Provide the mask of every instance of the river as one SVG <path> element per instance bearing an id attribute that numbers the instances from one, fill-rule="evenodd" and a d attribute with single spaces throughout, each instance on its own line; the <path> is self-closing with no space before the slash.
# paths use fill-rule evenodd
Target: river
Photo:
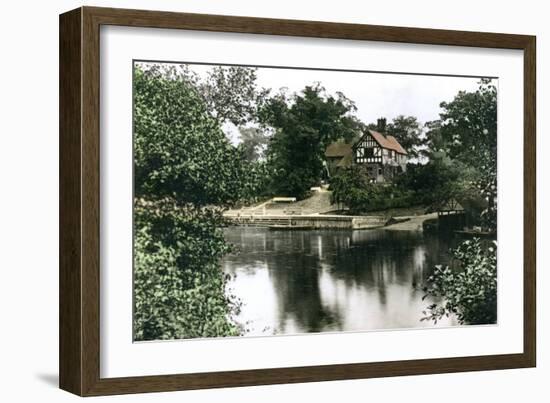
<path id="1" fill-rule="evenodd" d="M 436 264 L 448 262 L 449 241 L 436 236 L 413 231 L 367 230 L 308 230 L 280 231 L 254 227 L 230 227 L 225 229 L 226 240 L 236 246 L 236 251 L 226 256 L 222 263 L 224 272 L 232 276 L 227 289 L 243 303 L 237 320 L 245 326 L 247 336 L 345 331 L 359 331 L 383 329 L 403 329 L 421 327 L 435 327 L 432 322 L 420 321 L 427 306 L 435 301 L 429 298 L 423 301 L 422 287 Z M 435 326 L 457 326 L 455 318 L 445 318 Z"/>

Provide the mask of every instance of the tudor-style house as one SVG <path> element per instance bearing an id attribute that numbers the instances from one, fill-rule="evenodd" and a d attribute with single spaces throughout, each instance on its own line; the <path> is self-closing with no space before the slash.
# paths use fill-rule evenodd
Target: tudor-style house
<path id="1" fill-rule="evenodd" d="M 373 130 L 365 130 L 363 135 L 349 142 L 340 140 L 329 145 L 325 152 L 328 175 L 333 176 L 339 169 L 355 165 L 359 166 L 364 169 L 369 179 L 373 182 L 385 182 L 391 180 L 395 175 L 405 171 L 407 162 L 407 152 L 399 143 L 396 138 L 390 135 L 385 135 Z"/>

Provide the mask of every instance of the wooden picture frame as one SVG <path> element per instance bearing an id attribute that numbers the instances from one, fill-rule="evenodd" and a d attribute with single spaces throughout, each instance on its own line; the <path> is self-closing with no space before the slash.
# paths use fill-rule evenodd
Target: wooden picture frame
<path id="1" fill-rule="evenodd" d="M 59 346 L 60 372 L 60 388 L 78 395 L 86 396 L 287 383 L 365 378 L 534 367 L 536 363 L 536 289 L 535 285 L 536 227 L 536 151 L 535 147 L 536 105 L 536 42 L 534 36 L 505 34 L 287 20 L 87 7 L 82 7 L 60 15 L 60 295 L 60 342 Z M 100 226 L 99 118 L 100 28 L 103 24 L 124 26 L 327 38 L 524 50 L 524 234 L 523 255 L 524 297 L 523 353 L 496 355 L 281 368 L 117 378 L 100 378 L 100 289 L 99 264 Z"/>

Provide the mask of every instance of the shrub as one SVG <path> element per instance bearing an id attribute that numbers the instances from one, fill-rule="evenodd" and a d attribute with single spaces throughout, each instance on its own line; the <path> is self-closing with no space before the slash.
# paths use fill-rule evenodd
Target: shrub
<path id="1" fill-rule="evenodd" d="M 454 269 L 448 266 L 437 265 L 434 272 L 428 279 L 428 285 L 424 290 L 426 294 L 424 298 L 431 296 L 443 298 L 443 303 L 430 305 L 424 313 L 426 316 L 421 320 L 431 320 L 435 323 L 445 316 L 456 315 L 460 324 L 489 324 L 496 323 L 497 317 L 497 282 L 496 259 L 496 241 L 487 246 L 482 243 L 479 238 L 462 242 L 452 253 L 459 264 L 458 268 Z"/>
<path id="2" fill-rule="evenodd" d="M 164 200 L 162 203 L 154 203 L 138 202 L 135 209 L 136 229 L 134 242 L 135 254 L 134 279 L 134 339 L 139 340 L 148 340 L 239 335 L 243 331 L 233 318 L 239 311 L 239 301 L 234 297 L 226 294 L 226 284 L 229 278 L 221 273 L 218 262 L 221 257 L 229 250 L 219 226 L 222 218 L 216 211 L 200 209 L 192 206 L 179 207 Z"/>
<path id="3" fill-rule="evenodd" d="M 428 205 L 441 202 L 458 195 L 461 187 L 459 181 L 460 172 L 455 166 L 438 161 L 431 161 L 426 164 L 408 164 L 406 172 L 397 176 L 394 180 L 394 184 L 400 189 L 413 193 L 414 204 L 421 204 Z"/>
<path id="4" fill-rule="evenodd" d="M 332 178 L 330 187 L 332 191 L 332 199 L 333 203 L 343 203 L 355 214 L 394 208 L 408 207 L 414 203 L 413 192 L 401 189 L 393 184 L 383 184 L 369 183 L 364 173 L 357 167 L 353 166 L 342 171 L 337 175 Z"/>

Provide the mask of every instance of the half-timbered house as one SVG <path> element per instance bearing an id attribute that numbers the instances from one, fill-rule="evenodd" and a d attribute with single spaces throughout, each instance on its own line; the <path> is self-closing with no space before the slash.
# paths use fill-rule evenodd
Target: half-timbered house
<path id="1" fill-rule="evenodd" d="M 372 182 L 385 182 L 390 180 L 396 175 L 406 170 L 407 158 L 407 152 L 399 143 L 396 138 L 390 135 L 385 135 L 373 130 L 366 130 L 363 135 L 349 142 L 340 140 L 329 145 L 325 152 L 325 156 L 327 164 L 327 169 L 329 176 L 334 175 L 339 169 L 355 165 L 361 167 Z"/>

